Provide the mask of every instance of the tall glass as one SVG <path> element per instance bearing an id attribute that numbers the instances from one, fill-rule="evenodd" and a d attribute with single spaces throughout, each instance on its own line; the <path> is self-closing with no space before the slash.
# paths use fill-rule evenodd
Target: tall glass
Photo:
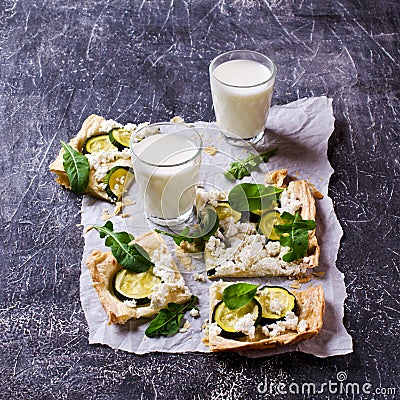
<path id="1" fill-rule="evenodd" d="M 173 226 L 186 221 L 192 214 L 201 161 L 202 139 L 196 130 L 183 124 L 171 123 L 159 123 L 146 126 L 137 131 L 131 138 L 131 153 L 134 171 L 139 190 L 144 202 L 144 210 L 146 217 L 158 225 Z"/>
<path id="2" fill-rule="evenodd" d="M 269 112 L 276 73 L 276 67 L 273 61 L 264 55 L 257 52 L 246 50 L 234 50 L 218 56 L 211 62 L 209 69 L 210 75 L 210 84 L 217 124 L 226 135 L 233 139 L 249 141 L 254 144 L 262 138 Z"/>

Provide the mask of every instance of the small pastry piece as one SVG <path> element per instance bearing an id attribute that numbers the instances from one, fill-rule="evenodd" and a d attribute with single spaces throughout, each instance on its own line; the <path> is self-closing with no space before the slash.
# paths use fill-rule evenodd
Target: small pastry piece
<path id="1" fill-rule="evenodd" d="M 84 122 L 79 132 L 69 143 L 73 148 L 87 157 L 90 165 L 89 182 L 87 187 L 84 193 L 91 195 L 98 198 L 113 202 L 119 200 L 122 190 L 128 179 L 133 177 L 133 174 L 127 170 L 132 166 L 130 153 L 128 148 L 119 148 L 111 143 L 109 139 L 109 132 L 118 129 L 123 129 L 127 132 L 131 132 L 136 129 L 136 125 L 132 124 L 125 125 L 125 128 L 120 124 L 112 120 L 107 120 L 100 116 L 96 115 L 90 115 Z M 62 148 L 57 157 L 50 165 L 50 171 L 57 175 L 56 182 L 68 189 L 71 188 L 68 176 L 63 165 L 63 157 L 64 151 Z M 111 188 L 108 175 L 112 169 L 117 167 L 125 168 L 125 173 L 118 177 L 119 182 L 114 182 Z M 122 175 L 124 175 L 123 179 L 121 180 Z"/>
<path id="2" fill-rule="evenodd" d="M 89 256 L 86 261 L 93 281 L 93 285 L 97 292 L 101 303 L 109 319 L 108 323 L 124 324 L 130 319 L 137 319 L 143 317 L 149 317 L 158 313 L 160 309 L 166 308 L 169 302 L 183 303 L 191 299 L 191 294 L 184 281 L 178 269 L 172 256 L 160 235 L 154 232 L 148 232 L 134 241 L 145 249 L 154 265 L 151 269 L 139 276 L 135 282 L 146 286 L 136 291 L 142 294 L 138 300 L 124 299 L 123 295 L 125 290 L 120 280 L 124 279 L 124 275 L 128 275 L 129 271 L 123 270 L 111 253 L 94 250 Z M 148 298 L 148 302 L 144 297 L 144 292 Z M 119 292 L 114 291 L 117 286 Z"/>
<path id="3" fill-rule="evenodd" d="M 294 261 L 288 262 L 283 261 L 284 255 L 289 251 L 289 247 L 280 246 L 279 236 L 273 229 L 274 224 L 283 224 L 280 215 L 287 212 L 294 216 L 297 211 L 303 220 L 316 220 L 316 207 L 315 200 L 308 182 L 304 180 L 290 181 L 287 186 L 282 187 L 283 190 L 279 197 L 280 207 L 277 203 L 267 210 L 254 210 L 249 214 L 258 219 L 258 224 L 250 221 L 244 222 L 240 214 L 218 213 L 218 210 L 227 198 L 227 193 L 207 192 L 203 189 L 198 192 L 196 202 L 199 208 L 209 204 L 215 207 L 220 218 L 220 228 L 208 241 L 205 246 L 205 258 L 207 273 L 210 278 L 231 277 L 295 276 L 302 276 L 310 269 L 318 265 L 320 250 L 314 229 L 309 231 L 309 236 L 307 252 L 305 256 Z M 279 185 L 285 181 L 287 170 L 280 170 L 269 174 L 268 180 L 271 179 Z"/>
<path id="4" fill-rule="evenodd" d="M 273 171 L 267 173 L 265 177 L 265 183 L 274 185 L 277 187 L 283 187 L 287 186 L 284 183 L 287 177 L 287 173 L 289 171 L 286 169 L 282 169 Z"/>
<path id="5" fill-rule="evenodd" d="M 209 345 L 211 352 L 225 351 L 250 350 L 258 350 L 275 347 L 279 345 L 283 345 L 294 344 L 302 340 L 310 339 L 318 333 L 322 327 L 323 323 L 323 317 L 325 306 L 324 294 L 321 286 L 316 287 L 312 287 L 300 292 L 292 292 L 296 299 L 296 306 L 294 311 L 291 310 L 286 312 L 286 316 L 276 321 L 270 320 L 269 324 L 261 325 L 262 318 L 255 316 L 252 320 L 251 302 L 246 305 L 250 312 L 239 318 L 235 323 L 231 322 L 231 325 L 235 326 L 238 334 L 236 338 L 232 335 L 226 335 L 219 325 L 219 320 L 215 318 L 215 310 L 221 303 L 224 289 L 233 284 L 226 282 L 214 282 L 210 288 L 210 316 L 206 340 L 205 341 Z M 257 300 L 257 294 L 252 301 L 264 305 L 261 301 Z M 239 311 L 235 310 L 233 314 L 236 312 L 240 315 L 240 308 Z M 274 308 L 278 307 L 275 303 Z"/>

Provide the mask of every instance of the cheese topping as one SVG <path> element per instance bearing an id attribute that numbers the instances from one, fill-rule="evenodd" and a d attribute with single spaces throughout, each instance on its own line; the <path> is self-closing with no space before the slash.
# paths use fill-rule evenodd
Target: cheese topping
<path id="1" fill-rule="evenodd" d="M 129 149 L 125 147 L 125 149 L 119 152 L 117 148 L 109 150 L 104 150 L 96 152 L 90 154 L 86 154 L 91 169 L 94 169 L 94 176 L 97 182 L 102 182 L 102 181 L 110 168 L 107 163 L 111 162 L 117 159 L 130 159 Z"/>
<path id="2" fill-rule="evenodd" d="M 244 333 L 246 335 L 252 340 L 255 336 L 255 327 L 256 315 L 249 313 L 248 313 L 239 319 L 238 319 L 234 326 L 235 331 Z"/>
<path id="3" fill-rule="evenodd" d="M 296 211 L 300 209 L 302 205 L 300 200 L 298 200 L 295 194 L 291 192 L 290 191 L 292 181 L 285 190 L 281 193 L 280 198 L 281 207 L 280 208 L 276 207 L 276 210 L 281 214 L 286 211 L 287 212 L 293 215 L 297 212 Z"/>
<path id="4" fill-rule="evenodd" d="M 288 276 L 297 275 L 306 271 L 307 265 L 300 262 L 288 263 L 283 261 L 282 257 L 289 251 L 289 247 L 282 247 L 278 244 L 266 244 L 266 236 L 257 233 L 253 224 L 239 222 L 235 224 L 232 217 L 221 221 L 220 233 L 224 236 L 224 240 L 213 235 L 206 244 L 205 249 L 210 255 L 207 259 L 207 269 L 216 268 L 216 275 L 229 275 L 246 272 L 253 272 L 262 275 L 266 275 L 277 276 L 275 275 Z"/>
<path id="5" fill-rule="evenodd" d="M 161 278 L 162 282 L 158 283 L 153 286 L 152 292 L 148 297 L 150 298 L 151 302 L 150 306 L 156 309 L 159 309 L 165 307 L 174 293 L 181 292 L 183 296 L 190 295 L 190 291 L 187 287 L 182 277 L 177 278 L 174 270 L 172 267 L 174 261 L 172 256 L 169 252 L 165 252 L 156 250 L 151 258 L 154 263 L 153 274 Z"/>
<path id="6" fill-rule="evenodd" d="M 304 329 L 304 322 L 306 325 L 306 321 L 302 320 L 299 324 L 298 317 L 291 311 L 287 312 L 284 320 L 273 323 L 262 327 L 262 331 L 266 337 L 275 337 L 283 333 L 287 330 L 303 332 L 307 329 Z M 302 328 L 299 328 L 301 324 Z M 298 330 L 303 329 L 305 330 Z"/>
<path id="7" fill-rule="evenodd" d="M 222 329 L 217 325 L 218 324 L 214 322 L 210 324 L 208 330 L 209 328 L 209 335 L 215 336 L 219 335 L 222 331 Z"/>
<path id="8" fill-rule="evenodd" d="M 101 132 L 109 133 L 112 129 L 117 128 L 122 128 L 123 126 L 119 123 L 111 119 L 110 119 L 102 122 L 100 127 L 99 130 Z"/>
<path id="9" fill-rule="evenodd" d="M 219 201 L 226 201 L 227 199 L 227 193 L 215 190 L 207 191 L 203 188 L 199 188 L 196 193 L 197 200 L 197 204 L 198 211 L 202 211 L 204 208 L 206 204 L 210 204 L 214 207 L 217 207 Z"/>
<path id="10" fill-rule="evenodd" d="M 124 303 L 126 305 L 129 307 L 135 308 L 136 306 L 137 305 L 135 300 L 133 299 L 129 300 L 125 300 Z"/>

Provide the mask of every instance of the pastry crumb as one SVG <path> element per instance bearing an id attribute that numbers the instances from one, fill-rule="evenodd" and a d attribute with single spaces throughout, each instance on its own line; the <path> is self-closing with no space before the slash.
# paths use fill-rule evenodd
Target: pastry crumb
<path id="1" fill-rule="evenodd" d="M 136 204 L 136 201 L 133 200 L 129 198 L 124 198 L 122 201 L 122 205 L 125 206 L 133 205 Z"/>
<path id="2" fill-rule="evenodd" d="M 325 276 L 325 272 L 323 271 L 316 271 L 312 272 L 312 275 L 316 277 L 323 277 Z"/>
<path id="3" fill-rule="evenodd" d="M 170 119 L 170 122 L 175 123 L 184 123 L 184 119 L 182 117 L 178 116 L 174 116 L 174 117 Z"/>
<path id="4" fill-rule="evenodd" d="M 195 269 L 195 267 L 192 262 L 192 258 L 186 253 L 181 249 L 179 247 L 176 251 L 176 255 L 181 263 L 187 271 L 191 271 Z"/>
<path id="5" fill-rule="evenodd" d="M 296 281 L 291 284 L 289 286 L 294 289 L 301 289 L 301 284 L 297 281 Z"/>
<path id="6" fill-rule="evenodd" d="M 106 221 L 112 218 L 113 216 L 114 215 L 110 214 L 108 209 L 103 209 L 102 213 L 101 214 L 101 219 L 104 221 Z"/>
<path id="7" fill-rule="evenodd" d="M 186 321 L 182 328 L 179 329 L 179 332 L 184 333 L 188 331 L 188 330 L 191 326 L 192 325 L 188 322 L 190 321 Z"/>
<path id="8" fill-rule="evenodd" d="M 211 156 L 215 156 L 218 152 L 218 150 L 212 146 L 209 146 L 204 149 L 204 151 L 205 153 Z"/>
<path id="9" fill-rule="evenodd" d="M 114 209 L 113 214 L 115 216 L 121 213 L 123 206 L 122 202 L 121 201 L 118 201 L 118 203 L 117 201 Z"/>
<path id="10" fill-rule="evenodd" d="M 206 279 L 203 274 L 195 272 L 192 276 L 193 276 L 193 280 L 195 281 L 202 282 L 202 283 L 206 282 Z"/>
<path id="11" fill-rule="evenodd" d="M 297 279 L 297 282 L 302 284 L 305 283 L 309 282 L 311 280 L 311 276 L 307 276 L 307 277 Z"/>

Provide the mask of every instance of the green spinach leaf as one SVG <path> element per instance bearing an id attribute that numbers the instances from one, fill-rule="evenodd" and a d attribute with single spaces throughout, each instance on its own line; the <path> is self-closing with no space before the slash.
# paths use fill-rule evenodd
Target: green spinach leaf
<path id="1" fill-rule="evenodd" d="M 156 232 L 172 237 L 175 243 L 179 246 L 183 240 L 191 243 L 195 240 L 200 239 L 206 241 L 215 233 L 219 226 L 219 220 L 218 216 L 213 207 L 207 205 L 204 210 L 199 214 L 199 226 L 194 229 L 192 229 L 187 225 L 180 233 L 176 234 L 164 231 L 157 229 L 155 229 Z"/>
<path id="2" fill-rule="evenodd" d="M 168 304 L 168 308 L 160 310 L 156 317 L 152 320 L 145 332 L 145 335 L 149 337 L 166 336 L 175 334 L 179 331 L 180 325 L 182 318 L 186 312 L 194 308 L 197 309 L 195 305 L 199 299 L 195 296 L 192 296 L 190 300 L 183 304 L 178 304 L 172 302 Z"/>
<path id="3" fill-rule="evenodd" d="M 262 184 L 243 183 L 235 186 L 230 190 L 228 197 L 228 202 L 233 209 L 237 211 L 249 211 L 266 209 L 271 206 L 273 202 L 279 199 L 279 195 L 283 190 L 272 185 L 266 186 Z"/>
<path id="4" fill-rule="evenodd" d="M 64 150 L 63 161 L 63 166 L 68 176 L 71 188 L 75 193 L 79 194 L 85 191 L 87 187 L 89 182 L 89 178 L 90 166 L 87 158 L 76 150 L 71 146 L 61 140 L 61 144 Z"/>
<path id="5" fill-rule="evenodd" d="M 178 246 L 180 245 L 182 241 L 186 241 L 190 243 L 192 243 L 194 239 L 194 238 L 186 236 L 188 235 L 190 231 L 190 227 L 186 226 L 181 232 L 177 234 L 157 229 L 154 229 L 156 233 L 164 234 L 164 235 L 172 237 L 174 241 Z"/>
<path id="6" fill-rule="evenodd" d="M 285 212 L 281 214 L 281 219 L 285 222 L 282 224 L 278 224 L 274 226 L 275 232 L 280 235 L 280 245 L 290 247 L 290 251 L 283 256 L 283 261 L 290 262 L 300 259 L 306 255 L 309 241 L 308 232 L 311 230 L 315 229 L 316 225 L 314 220 L 303 220 L 297 211 L 295 215 Z"/>
<path id="7" fill-rule="evenodd" d="M 229 286 L 224 289 L 222 298 L 224 302 L 229 309 L 234 310 L 239 308 L 245 305 L 251 301 L 254 297 L 257 291 L 258 285 L 251 284 L 247 283 L 237 283 Z"/>
<path id="8" fill-rule="evenodd" d="M 134 236 L 126 232 L 114 232 L 112 222 L 108 221 L 104 226 L 93 226 L 100 234 L 100 238 L 106 238 L 105 245 L 111 248 L 111 252 L 121 266 L 129 270 L 136 272 L 145 272 L 153 265 L 147 252 L 138 244 L 134 243 L 130 243 L 134 240 Z"/>
<path id="9" fill-rule="evenodd" d="M 237 179 L 239 180 L 246 176 L 250 176 L 250 171 L 254 169 L 258 165 L 262 162 L 267 162 L 271 156 L 277 152 L 278 148 L 273 148 L 259 154 L 251 154 L 243 160 L 238 160 L 231 163 L 229 169 L 224 173 L 225 177 L 231 180 Z"/>

